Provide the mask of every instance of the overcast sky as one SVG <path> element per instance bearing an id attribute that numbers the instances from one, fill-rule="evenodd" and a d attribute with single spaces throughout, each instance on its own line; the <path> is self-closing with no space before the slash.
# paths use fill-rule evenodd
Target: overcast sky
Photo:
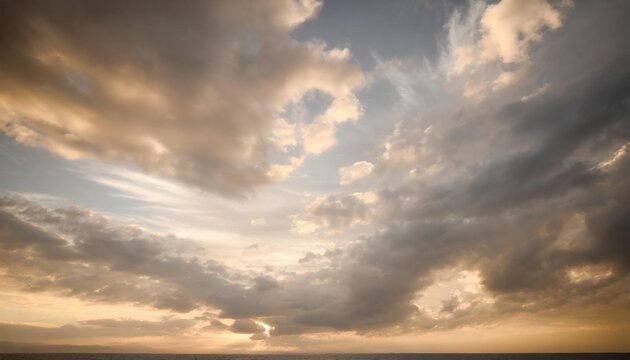
<path id="1" fill-rule="evenodd" d="M 630 351 L 630 1 L 576 1 L 565 0 L 437 1 L 245 1 L 0 0 L 0 349 L 189 352 L 323 352 Z"/>

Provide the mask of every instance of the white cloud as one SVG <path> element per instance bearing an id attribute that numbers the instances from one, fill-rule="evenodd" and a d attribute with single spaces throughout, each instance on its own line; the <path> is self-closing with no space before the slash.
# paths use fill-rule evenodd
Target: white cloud
<path id="1" fill-rule="evenodd" d="M 448 74 L 475 76 L 466 80 L 463 96 L 481 98 L 489 90 L 495 91 L 519 83 L 527 77 L 529 70 L 528 61 L 530 44 L 542 41 L 544 29 L 555 30 L 562 26 L 562 16 L 568 5 L 564 3 L 558 6 L 552 6 L 545 0 L 520 1 L 516 0 L 504 0 L 496 4 L 488 5 L 480 1 L 473 1 L 466 16 L 456 11 L 448 24 L 449 34 L 448 52 L 444 57 Z M 488 71 L 487 64 L 496 63 L 517 65 L 514 69 L 500 72 Z M 494 76 L 495 80 L 482 80 L 480 76 L 485 78 Z"/>
<path id="2" fill-rule="evenodd" d="M 380 160 L 379 164 L 388 167 L 395 167 L 416 166 L 420 164 L 422 160 L 430 157 L 432 153 L 429 144 L 429 139 L 432 133 L 433 127 L 429 126 L 425 128 L 411 128 L 405 127 L 401 121 L 396 126 L 392 134 L 387 137 L 383 146 L 384 150 Z"/>
<path id="3" fill-rule="evenodd" d="M 481 57 L 482 61 L 491 61 L 499 58 L 505 63 L 521 62 L 527 59 L 527 49 L 530 43 L 540 41 L 542 37 L 542 29 L 546 27 L 553 30 L 559 28 L 562 24 L 560 11 L 552 6 L 545 0 L 531 0 L 527 1 L 513 0 L 504 0 L 499 3 L 488 6 L 481 20 L 483 35 L 480 43 Z"/>
<path id="4" fill-rule="evenodd" d="M 305 152 L 309 154 L 320 154 L 334 145 L 336 141 L 335 138 L 335 125 L 332 123 L 318 121 L 311 124 L 302 129 Z"/>
<path id="5" fill-rule="evenodd" d="M 610 168 L 624 158 L 629 151 L 630 153 L 630 142 L 619 147 L 615 152 L 612 157 L 604 161 L 601 162 L 596 166 L 601 169 L 605 169 L 605 170 Z"/>
<path id="6" fill-rule="evenodd" d="M 251 220 L 250 223 L 253 226 L 262 226 L 266 224 L 266 222 L 264 218 L 256 218 Z"/>
<path id="7" fill-rule="evenodd" d="M 449 34 L 451 50 L 454 61 L 453 65 L 455 73 L 460 74 L 470 67 L 478 66 L 491 61 L 498 60 L 504 63 L 519 63 L 528 59 L 527 51 L 530 44 L 542 40 L 542 29 L 547 28 L 554 30 L 562 26 L 562 9 L 553 7 L 545 0 L 520 1 L 516 0 L 504 0 L 496 4 L 486 6 L 480 2 L 474 2 L 467 17 L 463 19 L 460 13 L 456 13 L 449 25 L 449 30 L 453 34 Z M 475 36 L 476 32 L 481 35 L 478 41 Z"/>
<path id="8" fill-rule="evenodd" d="M 340 185 L 349 185 L 354 183 L 362 179 L 371 174 L 374 168 L 374 164 L 366 161 L 358 161 L 351 165 L 346 167 L 339 168 L 340 181 Z"/>
<path id="9" fill-rule="evenodd" d="M 492 90 L 497 91 L 510 86 L 520 83 L 525 80 L 530 71 L 530 67 L 526 64 L 512 71 L 505 71 L 499 74 L 499 75 L 492 83 Z"/>
<path id="10" fill-rule="evenodd" d="M 362 109 L 358 100 L 354 95 L 336 98 L 324 114 L 318 117 L 310 124 L 303 129 L 304 143 L 304 149 L 306 153 L 317 155 L 331 148 L 336 142 L 334 137 L 335 133 L 335 124 L 351 121 L 356 121 L 362 113 Z"/>
<path id="11" fill-rule="evenodd" d="M 296 146 L 296 125 L 290 123 L 286 120 L 282 118 L 279 118 L 275 120 L 270 140 L 277 146 L 280 150 L 285 151 L 291 146 Z"/>
<path id="12" fill-rule="evenodd" d="M 303 164 L 305 157 L 301 156 L 299 157 L 291 157 L 288 164 L 275 164 L 271 165 L 268 171 L 267 176 L 275 181 L 281 181 L 286 179 L 289 175 Z"/>
<path id="13" fill-rule="evenodd" d="M 538 88 L 536 90 L 529 94 L 522 97 L 521 98 L 521 102 L 525 102 L 537 97 L 546 93 L 549 88 L 549 86 L 546 82 L 545 84 Z"/>

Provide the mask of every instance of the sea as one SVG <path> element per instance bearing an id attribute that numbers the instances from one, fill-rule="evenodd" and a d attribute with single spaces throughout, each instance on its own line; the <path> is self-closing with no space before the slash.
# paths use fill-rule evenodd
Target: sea
<path id="1" fill-rule="evenodd" d="M 549 354 L 428 354 L 343 354 L 265 355 L 205 355 L 183 354 L 78 354 L 74 353 L 34 354 L 21 353 L 19 354 L 0 354 L 0 360 L 630 360 L 630 353 L 581 353 L 561 354 L 557 353 Z"/>

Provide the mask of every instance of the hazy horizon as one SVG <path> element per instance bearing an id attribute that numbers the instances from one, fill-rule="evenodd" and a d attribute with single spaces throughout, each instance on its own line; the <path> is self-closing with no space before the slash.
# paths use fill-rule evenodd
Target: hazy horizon
<path id="1" fill-rule="evenodd" d="M 630 352 L 630 11 L 629 0 L 389 0 L 185 0 L 0 0 L 0 352 L 43 352 L 272 353 L 501 353 Z"/>

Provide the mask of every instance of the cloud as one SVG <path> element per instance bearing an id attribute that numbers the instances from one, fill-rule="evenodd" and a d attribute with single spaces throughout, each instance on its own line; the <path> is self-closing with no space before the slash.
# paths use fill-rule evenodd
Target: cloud
<path id="1" fill-rule="evenodd" d="M 338 172 L 340 176 L 340 186 L 349 185 L 354 183 L 364 178 L 372 173 L 374 166 L 372 163 L 365 161 L 359 161 L 349 166 L 340 168 Z"/>
<path id="2" fill-rule="evenodd" d="M 5 353 L 17 354 L 22 353 L 27 353 L 31 354 L 36 353 L 80 353 L 84 354 L 89 353 L 103 353 L 107 354 L 118 353 L 151 353 L 156 352 L 156 349 L 136 344 L 122 346 L 81 345 L 59 344 L 53 344 L 26 342 L 16 342 L 0 341 L 0 352 Z"/>
<path id="3" fill-rule="evenodd" d="M 481 163 L 474 163 L 462 173 L 456 167 L 460 161 L 455 154 L 449 159 L 455 166 L 443 165 L 453 174 L 460 174 L 452 184 L 427 185 L 421 182 L 403 185 L 397 190 L 399 197 L 383 196 L 383 201 L 403 206 L 389 230 L 376 237 L 369 249 L 372 261 L 381 263 L 380 272 L 408 280 L 406 288 L 399 280 L 400 293 L 382 308 L 402 307 L 407 302 L 398 302 L 405 297 L 411 299 L 419 281 L 430 274 L 430 269 L 461 265 L 481 268 L 482 281 L 486 289 L 498 297 L 494 308 L 505 315 L 531 300 L 528 311 L 539 311 L 547 306 L 562 308 L 572 303 L 597 302 L 594 298 L 610 296 L 623 303 L 626 299 L 614 289 L 627 281 L 626 258 L 603 250 L 609 247 L 619 254 L 625 251 L 620 239 L 624 231 L 620 225 L 626 213 L 625 188 L 618 186 L 626 165 L 617 164 L 616 171 L 602 173 L 593 165 L 612 155 L 594 150 L 595 142 L 614 153 L 613 158 L 622 156 L 617 147 L 626 140 L 617 138 L 611 132 L 618 131 L 627 135 L 627 100 L 630 94 L 627 84 L 628 69 L 624 64 L 615 63 L 584 83 L 574 84 L 571 92 L 560 97 L 549 96 L 534 103 L 515 102 L 506 106 L 493 121 L 511 123 L 509 132 L 503 132 L 492 149 L 497 150 L 498 143 L 517 144 L 525 137 L 529 142 L 528 147 L 501 154 L 489 152 Z M 567 275 L 574 267 L 588 265 L 616 269 L 601 282 L 587 288 L 567 283 Z M 582 238 L 584 242 L 559 249 L 564 236 Z M 567 291 L 576 295 L 569 300 L 562 297 Z M 572 223 L 574 215 L 583 218 L 582 222 Z M 478 319 L 491 319 L 490 314 L 485 314 Z M 597 223 L 609 230 L 599 231 Z M 463 154 L 474 149 L 460 149 Z M 441 152 L 448 147 L 433 149 Z M 469 132 L 471 138 L 479 135 Z M 555 119 L 551 123 L 542 119 Z"/>
<path id="4" fill-rule="evenodd" d="M 262 226 L 266 225 L 266 222 L 264 218 L 258 218 L 250 220 L 250 224 L 253 226 Z"/>
<path id="5" fill-rule="evenodd" d="M 624 294 L 628 278 L 626 245 L 621 241 L 625 233 L 627 186 L 620 184 L 629 165 L 625 150 L 628 131 L 628 67 L 621 61 L 613 61 L 585 80 L 570 85 L 565 92 L 550 94 L 527 102 L 509 101 L 499 109 L 483 109 L 481 115 L 471 111 L 442 121 L 430 133 L 439 132 L 441 137 L 431 139 L 432 157 L 441 159 L 441 181 L 427 182 L 425 177 L 411 177 L 398 186 L 379 193 L 379 207 L 397 209 L 382 213 L 385 228 L 351 246 L 344 253 L 338 275 L 349 287 L 338 306 L 300 317 L 300 321 L 312 325 L 332 324 L 337 329 L 354 329 L 360 332 L 394 332 L 423 331 L 497 322 L 525 313 L 533 317 L 551 310 L 559 317 L 571 322 L 574 311 L 593 314 L 592 322 L 615 327 L 630 315 L 624 308 L 629 300 Z M 424 311 L 416 296 L 435 284 L 435 271 L 454 268 L 477 271 L 483 292 L 466 300 L 461 307 L 446 306 L 449 314 L 437 315 Z M 413 155 L 425 145 L 416 139 L 408 143 Z M 419 166 L 421 158 L 410 155 L 408 165 Z M 424 137 L 423 126 L 416 123 L 415 135 Z M 599 306 L 606 299 L 611 299 L 611 305 L 602 311 Z M 456 302 L 447 296 L 442 299 L 447 306 Z M 398 136 L 415 133 L 396 129 Z M 570 281 L 576 276 L 595 281 Z M 314 254 L 304 258 L 304 262 L 318 259 Z M 495 135 L 484 130 L 493 128 L 500 129 Z M 477 126 L 484 131 L 467 131 Z M 615 170 L 601 164 L 615 164 Z"/>
<path id="6" fill-rule="evenodd" d="M 244 278 L 212 262 L 202 265 L 199 260 L 163 255 L 161 238 L 130 228 L 112 226 L 101 216 L 76 208 L 49 210 L 26 200 L 3 199 L 2 235 L 3 264 L 8 267 L 5 276 L 18 281 L 25 291 L 66 291 L 67 295 L 107 302 L 127 301 L 184 311 L 189 307 L 180 304 L 185 298 L 190 307 L 212 306 L 221 309 L 223 318 L 237 318 L 233 331 L 261 334 L 256 318 L 272 326 L 270 337 L 321 331 L 402 332 L 443 329 L 497 320 L 522 311 L 536 313 L 552 307 L 561 310 L 567 306 L 579 306 L 583 312 L 596 311 L 587 306 L 602 297 L 622 302 L 627 277 L 623 230 L 618 226 L 625 223 L 621 216 L 626 192 L 625 180 L 629 162 L 623 156 L 606 169 L 608 175 L 585 182 L 568 182 L 566 191 L 550 197 L 549 192 L 530 192 L 528 197 L 515 197 L 511 203 L 492 202 L 475 206 L 478 199 L 505 193 L 502 189 L 481 192 L 477 184 L 487 176 L 494 176 L 496 171 L 479 170 L 478 177 L 462 187 L 473 199 L 454 193 L 435 198 L 428 192 L 423 197 L 426 201 L 411 202 L 386 229 L 353 244 L 343 251 L 328 254 L 327 268 L 289 276 L 280 282 L 270 277 Z M 498 300 L 491 306 L 469 305 L 452 309 L 448 318 L 433 318 L 413 304 L 417 293 L 433 283 L 433 270 L 452 267 L 479 268 L 480 283 Z M 592 243 L 585 248 L 565 249 L 558 248 L 567 215 L 577 210 L 587 219 L 585 233 Z M 608 264 L 611 274 L 602 281 L 593 283 L 567 282 L 564 274 L 578 266 Z M 598 193 L 597 201 L 587 207 L 589 195 L 583 189 Z M 560 294 L 569 290 L 576 295 L 567 304 Z M 466 304 L 484 304 L 471 299 Z M 249 289 L 238 283 L 251 282 Z M 29 251 L 30 257 L 15 255 Z M 584 204 L 571 211 L 572 204 Z M 144 285 L 141 293 L 133 290 Z M 548 201 L 555 201 L 554 206 L 547 206 Z M 439 207 L 441 199 L 449 200 Z M 581 272 L 591 272 L 587 266 Z M 517 186 L 505 181 L 506 186 Z"/>
<path id="7" fill-rule="evenodd" d="M 98 338 L 102 337 L 123 338 L 129 338 L 151 336 L 157 336 L 178 335 L 185 331 L 190 329 L 198 323 L 194 320 L 172 318 L 159 321 L 146 321 L 126 319 L 98 319 L 82 321 L 76 324 L 68 324 L 56 327 L 45 327 L 29 325 L 20 325 L 16 324 L 0 323 L 0 336 L 6 341 L 19 342 L 30 341 L 33 339 L 40 341 L 63 340 L 71 340 L 79 338 Z"/>
<path id="8" fill-rule="evenodd" d="M 522 97 L 521 96 L 521 101 L 528 101 L 534 98 L 542 95 L 548 91 L 549 85 L 547 84 L 542 85 L 542 86 L 535 90 L 531 93 Z"/>
<path id="9" fill-rule="evenodd" d="M 525 83 L 535 77 L 541 69 L 532 67 L 532 53 L 536 54 L 538 50 L 532 46 L 543 41 L 544 30 L 553 31 L 562 27 L 565 15 L 572 6 L 570 1 L 550 3 L 546 0 L 538 0 L 532 1 L 504 0 L 490 5 L 481 1 L 471 1 L 466 9 L 455 9 L 446 27 L 448 34 L 441 61 L 441 68 L 451 82 L 461 86 L 462 95 L 478 103 L 492 93 Z"/>
<path id="10" fill-rule="evenodd" d="M 391 169 L 414 167 L 418 168 L 424 165 L 428 165 L 435 160 L 431 142 L 435 136 L 434 131 L 434 126 L 430 125 L 424 128 L 420 127 L 414 123 L 409 123 L 402 121 L 397 123 L 392 133 L 386 137 L 382 146 L 382 153 L 376 165 L 377 171 Z"/>
<path id="11" fill-rule="evenodd" d="M 302 129 L 303 135 L 305 153 L 319 155 L 333 146 L 336 142 L 334 135 L 335 125 L 349 121 L 357 121 L 362 112 L 358 99 L 352 95 L 335 99 L 325 113 L 317 117 L 313 122 Z"/>
<path id="12" fill-rule="evenodd" d="M 488 6 L 481 20 L 483 35 L 481 40 L 482 58 L 487 61 L 499 58 L 506 63 L 520 62 L 526 59 L 526 48 L 530 43 L 538 41 L 543 37 L 541 31 L 544 27 L 554 30 L 562 26 L 561 13 L 558 9 L 553 7 L 545 0 L 538 0 L 525 2 L 514 0 L 504 0 L 499 3 Z"/>
<path id="13" fill-rule="evenodd" d="M 285 151 L 291 146 L 296 146 L 296 124 L 291 124 L 284 119 L 279 118 L 275 120 L 274 126 L 272 131 L 271 140 L 277 147 L 283 151 Z"/>
<path id="14" fill-rule="evenodd" d="M 290 38 L 288 32 L 316 15 L 322 4 L 316 1 L 294 1 L 263 3 L 190 1 L 175 7 L 167 3 L 137 2 L 131 7 L 121 2 L 103 2 L 89 6 L 75 0 L 53 6 L 40 2 L 3 4 L 4 13 L 0 79 L 0 129 L 20 143 L 43 148 L 69 159 L 90 158 L 121 164 L 132 164 L 147 172 L 228 196 L 241 196 L 271 182 L 282 180 L 291 169 L 283 168 L 282 175 L 270 160 L 273 151 L 295 145 L 294 125 L 278 119 L 287 106 L 298 101 L 309 92 L 318 91 L 331 96 L 335 101 L 315 122 L 329 125 L 328 133 L 316 137 L 328 145 L 315 145 L 309 140 L 306 146 L 307 153 L 319 153 L 331 146 L 335 123 L 357 119 L 359 105 L 353 93 L 365 80 L 361 71 L 349 62 L 349 49 L 329 49 L 321 42 L 300 43 Z"/>
<path id="15" fill-rule="evenodd" d="M 234 269 L 230 269 L 210 259 L 200 259 L 196 251 L 183 240 L 169 235 L 154 234 L 135 226 L 117 225 L 101 215 L 82 208 L 74 207 L 51 209 L 17 196 L 9 196 L 0 200 L 0 257 L 3 270 L 2 275 L 4 283 L 26 292 L 46 292 L 109 304 L 126 303 L 143 305 L 180 312 L 188 312 L 195 309 L 219 309 L 219 318 L 241 320 L 239 323 L 263 322 L 274 327 L 279 334 L 312 331 L 310 325 L 300 323 L 299 318 L 304 315 L 303 308 L 316 311 L 332 301 L 345 290 L 331 274 L 317 271 L 289 276 L 280 281 L 268 275 L 248 276 Z M 100 327 L 119 324 L 99 322 L 91 325 Z"/>
<path id="16" fill-rule="evenodd" d="M 378 202 L 378 195 L 371 192 L 359 192 L 341 196 L 337 196 L 319 197 L 308 203 L 302 213 L 293 218 L 293 224 L 294 230 L 298 233 L 310 233 L 320 231 L 328 231 L 337 232 L 352 226 L 370 223 L 376 214 L 375 206 Z"/>
<path id="17" fill-rule="evenodd" d="M 525 2 L 516 0 L 504 0 L 498 3 L 486 6 L 479 2 L 473 2 L 469 11 L 468 18 L 462 22 L 460 13 L 456 13 L 450 25 L 455 34 L 450 38 L 453 43 L 452 53 L 454 57 L 454 73 L 462 74 L 469 66 L 478 66 L 495 60 L 499 60 L 504 63 L 521 63 L 528 59 L 527 52 L 530 44 L 541 41 L 543 28 L 554 30 L 562 26 L 562 12 L 568 5 L 564 4 L 559 7 L 554 7 L 545 0 L 538 0 Z M 468 29 L 473 34 L 463 34 L 456 31 L 457 26 Z M 481 37 L 477 40 L 473 37 L 475 32 L 479 32 Z"/>
<path id="18" fill-rule="evenodd" d="M 513 71 L 505 71 L 500 74 L 492 83 L 492 90 L 497 91 L 515 84 L 521 83 L 528 75 L 530 70 L 528 65 L 526 64 Z"/>
<path id="19" fill-rule="evenodd" d="M 537 68 L 544 64 L 551 69 L 546 91 L 521 102 L 522 94 L 507 97 L 499 91 L 490 94 L 491 106 L 473 106 L 468 103 L 448 102 L 447 110 L 400 123 L 384 141 L 384 153 L 374 165 L 374 176 L 384 176 L 382 190 L 315 197 L 292 219 L 296 232 L 338 233 L 358 225 L 368 234 L 336 238 L 327 250 L 306 252 L 299 263 L 309 265 L 296 271 L 250 274 L 204 257 L 183 239 L 115 223 L 101 215 L 79 207 L 53 209 L 22 198 L 6 197 L 0 201 L 0 256 L 3 282 L 30 292 L 54 292 L 91 301 L 140 304 L 174 311 L 213 310 L 205 321 L 221 321 L 215 327 L 253 335 L 252 340 L 278 344 L 309 342 L 300 336 L 324 332 L 352 332 L 364 335 L 392 335 L 444 330 L 515 321 L 555 323 L 610 330 L 623 329 L 630 320 L 630 251 L 627 240 L 630 221 L 630 177 L 629 128 L 630 71 L 627 47 L 615 46 L 616 51 L 590 64 L 587 74 L 579 67 L 566 69 L 575 54 L 559 50 L 526 60 L 521 56 L 551 22 L 537 1 L 532 22 L 512 13 L 517 25 L 508 28 L 523 36 L 512 46 L 496 44 L 494 61 L 514 61 Z M 317 123 L 331 126 L 360 113 L 351 104 Z M 579 35 L 560 37 L 556 42 L 576 42 L 586 49 L 592 46 Z M 124 324 L 100 322 L 74 325 L 108 330 Z M 388 169 L 403 169 L 409 175 L 402 177 Z M 502 2 L 487 9 L 511 9 Z M 610 32 L 622 28 L 619 21 L 610 25 Z M 337 93 L 348 97 L 354 87 Z M 559 70 L 565 71 L 562 80 L 554 76 Z M 511 87 L 508 75 L 500 83 Z M 507 25 L 487 20 L 497 28 Z M 509 66 L 501 72 L 519 71 Z M 148 333 L 163 331 L 149 327 Z"/>
<path id="20" fill-rule="evenodd" d="M 270 166 L 267 172 L 267 176 L 275 181 L 281 181 L 285 179 L 295 170 L 301 166 L 304 161 L 305 157 L 301 156 L 299 157 L 291 157 L 288 164 L 274 164 Z"/>
<path id="21" fill-rule="evenodd" d="M 182 312 L 208 308 L 218 309 L 220 318 L 270 324 L 270 337 L 324 331 L 355 331 L 361 333 L 400 333 L 449 328 L 498 321 L 523 313 L 537 314 L 553 309 L 561 319 L 576 309 L 610 325 L 627 318 L 627 281 L 630 268 L 626 240 L 629 157 L 621 148 L 627 144 L 628 69 L 626 63 L 614 63 L 585 81 L 571 86 L 569 93 L 551 93 L 528 102 L 514 101 L 496 109 L 486 109 L 485 117 L 469 112 L 466 124 L 481 126 L 508 125 L 498 138 L 483 132 L 462 132 L 468 137 L 483 137 L 491 151 L 503 144 L 519 144 L 526 140 L 529 146 L 512 146 L 501 152 L 488 151 L 484 162 L 462 165 L 462 161 L 476 156 L 468 138 L 447 133 L 431 151 L 443 153 L 444 177 L 453 174 L 452 183 L 426 183 L 415 177 L 379 193 L 360 193 L 315 198 L 295 220 L 298 230 L 335 231 L 378 220 L 382 228 L 331 251 L 317 268 L 279 278 L 268 273 L 251 276 L 180 248 L 186 241 L 166 235 L 153 234 L 134 226 L 117 225 L 101 215 L 78 207 L 51 209 L 18 197 L 4 197 L 1 203 L 0 255 L 4 279 L 26 291 L 46 291 L 107 303 L 135 303 Z M 494 298 L 494 302 L 460 298 L 468 305 L 456 308 L 447 316 L 435 316 L 416 305 L 418 295 L 435 283 L 435 271 L 454 268 L 478 273 L 484 297 Z M 598 303 L 610 304 L 605 312 L 610 318 L 602 319 Z M 599 281 L 572 281 L 577 275 Z M 457 126 L 441 130 L 459 131 Z"/>
<path id="22" fill-rule="evenodd" d="M 257 334 L 265 332 L 265 328 L 261 325 L 257 323 L 252 320 L 245 320 L 237 319 L 229 328 L 232 332 L 236 333 L 245 334 Z"/>
<path id="23" fill-rule="evenodd" d="M 88 210 L 74 207 L 50 210 L 18 197 L 2 198 L 1 229 L 0 237 L 3 263 L 9 270 L 7 276 L 22 289 L 29 291 L 54 291 L 80 298 L 113 303 L 124 302 L 148 304 L 155 307 L 177 311 L 189 311 L 197 307 L 202 298 L 242 291 L 242 287 L 230 280 L 230 275 L 224 267 L 210 260 L 199 260 L 171 255 L 173 251 L 188 251 L 186 242 L 173 242 L 174 236 L 152 234 L 135 226 L 118 226 L 111 224 L 107 218 Z M 188 292 L 198 280 L 210 286 L 195 295 Z M 26 256 L 27 252 L 35 255 Z M 15 256 L 22 253 L 23 257 Z"/>

